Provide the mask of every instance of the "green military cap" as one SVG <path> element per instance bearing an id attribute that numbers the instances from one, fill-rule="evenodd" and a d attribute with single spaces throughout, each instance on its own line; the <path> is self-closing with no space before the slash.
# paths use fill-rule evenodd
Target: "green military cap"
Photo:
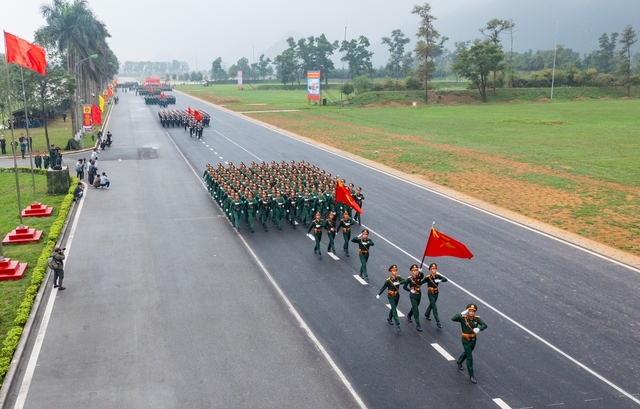
<path id="1" fill-rule="evenodd" d="M 417 264 L 412 264 L 410 268 L 410 271 L 418 270 L 419 268 Z"/>
<path id="2" fill-rule="evenodd" d="M 396 270 L 396 272 L 398 268 L 397 265 L 394 264 L 389 267 L 389 271 Z"/>
<path id="3" fill-rule="evenodd" d="M 437 264 L 436 263 L 432 263 L 429 265 L 429 269 L 431 269 L 433 267 L 437 268 Z"/>
<path id="4" fill-rule="evenodd" d="M 477 311 L 477 306 L 474 304 L 469 304 L 467 307 L 468 311 L 469 310 Z"/>
<path id="5" fill-rule="evenodd" d="M 362 232 L 362 234 L 367 234 L 368 236 L 369 232 L 367 229 L 363 229 Z"/>

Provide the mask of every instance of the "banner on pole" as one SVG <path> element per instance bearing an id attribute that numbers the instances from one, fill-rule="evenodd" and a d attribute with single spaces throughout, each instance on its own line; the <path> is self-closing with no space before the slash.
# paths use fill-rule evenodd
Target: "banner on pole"
<path id="1" fill-rule="evenodd" d="M 83 105 L 83 128 L 84 132 L 91 132 L 92 128 L 92 126 L 91 105 Z"/>
<path id="2" fill-rule="evenodd" d="M 321 96 L 320 83 L 321 75 L 320 71 L 307 71 L 307 81 L 308 79 L 307 89 L 308 93 L 307 96 L 309 100 L 320 100 Z"/>
<path id="3" fill-rule="evenodd" d="M 108 92 L 106 90 L 104 91 L 103 92 L 103 97 L 104 101 L 108 102 L 109 100 Z"/>
<path id="4" fill-rule="evenodd" d="M 237 77 L 238 79 L 238 87 L 239 89 L 243 89 L 243 80 L 242 76 L 243 72 L 242 71 L 238 71 Z"/>

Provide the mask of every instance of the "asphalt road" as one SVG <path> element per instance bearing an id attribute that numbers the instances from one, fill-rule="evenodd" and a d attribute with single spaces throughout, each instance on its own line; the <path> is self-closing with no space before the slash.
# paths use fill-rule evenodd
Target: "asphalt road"
<path id="1" fill-rule="evenodd" d="M 108 128 L 115 134 L 114 147 L 103 153 L 98 166 L 112 177 L 111 191 L 89 190 L 80 218 L 67 268 L 68 290 L 58 296 L 24 407 L 40 408 L 53 401 L 59 407 L 160 407 L 357 407 L 356 395 L 369 407 L 487 407 L 535 408 L 553 405 L 586 408 L 638 407 L 640 377 L 638 320 L 640 275 L 638 271 L 380 171 L 179 94 L 177 108 L 205 109 L 214 117 L 201 142 L 179 128 L 162 129 L 157 118 L 158 107 L 144 105 L 141 97 L 122 93 Z M 243 225 L 237 234 L 198 180 L 206 164 L 259 161 L 305 160 L 362 187 L 365 197 L 363 221 L 374 241 L 368 268 L 372 284 L 364 286 L 354 278 L 360 268 L 357 256 L 317 257 L 303 227 L 250 231 Z M 400 334 L 388 324 L 385 297 L 374 299 L 392 264 L 398 264 L 401 275 L 409 275 L 408 267 L 421 258 L 432 220 L 440 231 L 466 244 L 475 256 L 471 261 L 445 257 L 431 260 L 451 282 L 442 284 L 438 304 L 443 330 L 423 319 L 421 334 L 403 319 Z M 479 304 L 479 314 L 490 328 L 480 334 L 474 354 L 477 386 L 432 344 L 456 358 L 461 353 L 460 326 L 448 319 L 471 302 Z M 353 388 L 352 394 L 304 330 L 306 324 Z M 268 276 L 274 280 L 304 323 L 298 322 Z M 398 310 L 409 312 L 408 293 L 402 293 Z M 342 249 L 342 237 L 338 235 L 335 248 Z M 421 313 L 429 304 L 424 296 Z"/>

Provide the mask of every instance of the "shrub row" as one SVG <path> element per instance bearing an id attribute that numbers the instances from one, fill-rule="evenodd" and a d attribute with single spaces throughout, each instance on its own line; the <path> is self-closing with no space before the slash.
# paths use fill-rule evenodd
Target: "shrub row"
<path id="1" fill-rule="evenodd" d="M 57 218 L 50 228 L 46 244 L 40 255 L 32 272 L 30 284 L 25 291 L 24 298 L 18 309 L 13 328 L 9 330 L 0 351 L 0 383 L 2 383 L 10 365 L 13 356 L 23 331 L 23 327 L 28 319 L 30 313 L 36 296 L 45 276 L 47 268 L 47 260 L 53 251 L 57 242 L 60 237 L 66 219 L 73 202 L 73 191 L 77 185 L 78 179 L 72 176 L 72 183 L 68 193 L 64 198 Z M 19 167 L 18 172 L 30 172 L 31 168 Z M 46 170 L 40 169 L 36 169 L 38 174 L 46 174 Z M 4 169 L 3 172 L 13 172 L 13 168 L 8 170 Z"/>

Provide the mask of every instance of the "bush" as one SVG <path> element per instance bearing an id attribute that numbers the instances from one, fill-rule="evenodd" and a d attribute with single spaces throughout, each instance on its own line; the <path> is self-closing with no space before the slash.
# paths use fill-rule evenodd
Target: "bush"
<path id="1" fill-rule="evenodd" d="M 350 83 L 346 83 L 342 85 L 340 90 L 343 94 L 347 95 L 347 97 L 355 91 L 353 85 Z"/>
<path id="2" fill-rule="evenodd" d="M 409 76 L 405 78 L 405 85 L 408 90 L 423 90 L 424 88 L 424 84 L 419 80 L 415 77 L 411 76 Z"/>
<path id="3" fill-rule="evenodd" d="M 371 91 L 373 85 L 368 76 L 364 75 L 355 78 L 353 82 L 354 89 L 356 94 L 359 94 Z"/>

